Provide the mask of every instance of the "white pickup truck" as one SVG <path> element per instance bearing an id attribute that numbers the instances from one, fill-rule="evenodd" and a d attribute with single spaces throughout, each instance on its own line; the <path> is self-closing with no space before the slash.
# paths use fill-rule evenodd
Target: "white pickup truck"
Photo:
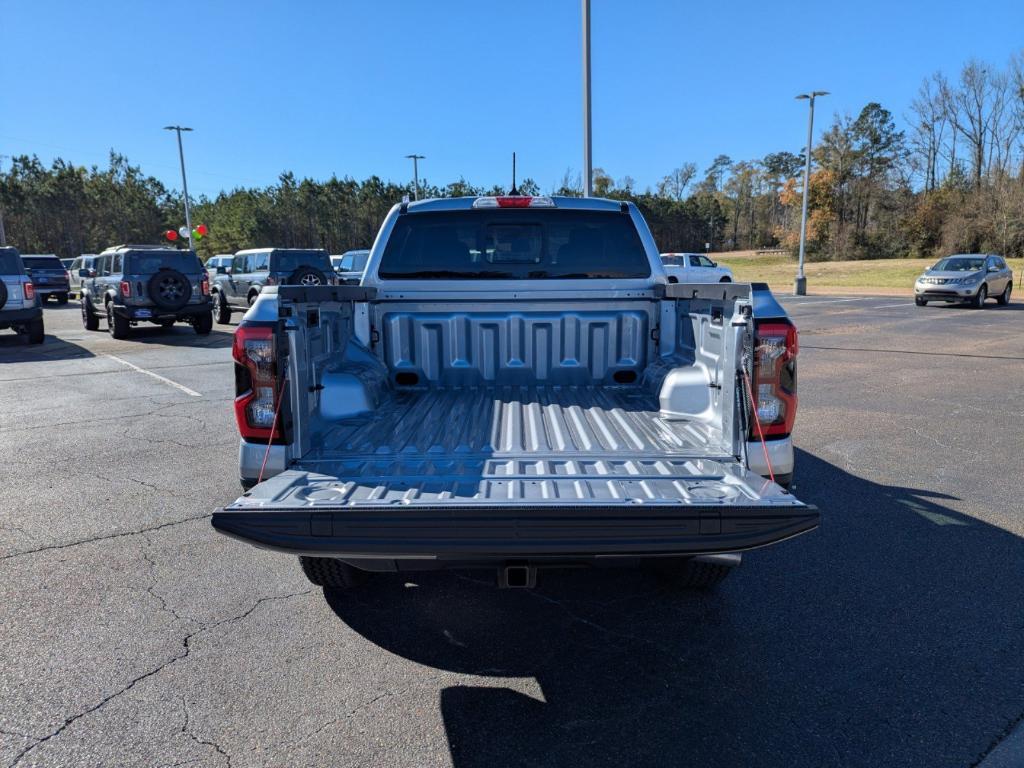
<path id="1" fill-rule="evenodd" d="M 234 351 L 243 496 L 212 515 L 216 530 L 258 546 L 299 555 L 307 577 L 325 587 L 352 587 L 367 573 L 473 566 L 493 570 L 500 586 L 533 586 L 538 567 L 654 564 L 686 586 L 709 586 L 736 567 L 740 553 L 815 529 L 820 515 L 786 491 L 793 472 L 792 430 L 796 413 L 797 331 L 763 284 L 670 284 L 647 225 L 634 205 L 611 200 L 509 196 L 431 200 L 395 205 L 381 227 L 359 286 L 266 287 L 235 332 Z"/>

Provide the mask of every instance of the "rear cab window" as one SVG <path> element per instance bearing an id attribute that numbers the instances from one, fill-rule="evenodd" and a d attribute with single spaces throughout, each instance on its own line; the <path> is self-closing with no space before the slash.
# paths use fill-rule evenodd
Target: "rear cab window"
<path id="1" fill-rule="evenodd" d="M 640 237 L 630 216 L 616 211 L 545 210 L 482 210 L 411 213 L 398 218 L 387 242 L 378 270 L 380 279 L 405 280 L 445 278 L 459 280 L 648 278 L 651 274 L 650 265 Z"/>

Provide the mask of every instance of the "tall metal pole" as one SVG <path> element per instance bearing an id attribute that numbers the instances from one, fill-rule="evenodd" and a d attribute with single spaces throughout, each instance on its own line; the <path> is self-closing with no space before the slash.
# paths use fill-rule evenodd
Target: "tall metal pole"
<path id="1" fill-rule="evenodd" d="M 188 192 L 182 141 L 181 135 L 182 131 L 189 132 L 193 130 L 192 128 L 177 126 L 166 126 L 164 130 L 172 130 L 176 131 L 178 144 L 182 176 L 186 226 L 188 233 L 189 248 L 194 250 L 194 244 L 193 240 L 189 197 Z"/>
<path id="2" fill-rule="evenodd" d="M 794 295 L 806 295 L 806 278 L 804 270 L 809 186 L 809 178 L 813 133 L 813 121 L 815 97 L 829 94 L 824 91 L 812 91 L 811 93 L 798 95 L 796 99 L 804 99 L 809 100 L 809 109 L 808 132 L 805 155 L 804 180 L 803 184 L 801 224 L 798 265 L 798 271 L 794 283 Z"/>
<path id="3" fill-rule="evenodd" d="M 418 159 L 425 159 L 425 156 L 416 154 L 405 155 L 405 158 L 413 160 L 414 170 L 414 200 L 418 200 L 419 192 L 418 169 Z"/>
<path id="4" fill-rule="evenodd" d="M 0 202 L 0 247 L 6 247 L 6 236 L 4 224 L 2 202 Z M 0 155 L 0 161 L 9 157 L 6 155 Z"/>
<path id="5" fill-rule="evenodd" d="M 592 152 L 591 111 L 591 67 L 590 44 L 590 0 L 582 0 L 583 76 L 583 133 L 584 197 L 590 197 L 593 193 Z"/>

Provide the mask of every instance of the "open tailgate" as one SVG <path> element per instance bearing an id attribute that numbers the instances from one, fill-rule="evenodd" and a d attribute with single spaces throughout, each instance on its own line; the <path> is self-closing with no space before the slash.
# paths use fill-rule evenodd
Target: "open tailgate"
<path id="1" fill-rule="evenodd" d="M 464 559 L 476 557 L 616 556 L 734 552 L 773 543 L 816 528 L 820 517 L 816 507 L 805 505 L 777 485 L 746 470 L 734 459 L 652 457 L 576 459 L 435 459 L 415 457 L 399 460 L 369 456 L 330 462 L 330 474 L 304 469 L 290 469 L 260 484 L 212 516 L 216 530 L 265 548 L 300 554 L 351 558 L 397 558 Z"/>

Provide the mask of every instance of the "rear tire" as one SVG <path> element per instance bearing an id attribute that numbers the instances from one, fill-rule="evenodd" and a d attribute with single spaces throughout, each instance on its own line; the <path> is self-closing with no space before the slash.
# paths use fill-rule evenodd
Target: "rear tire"
<path id="1" fill-rule="evenodd" d="M 347 564 L 332 558 L 323 558 L 300 556 L 299 560 L 303 571 L 309 581 L 318 586 L 339 589 L 351 589 L 357 586 L 365 580 L 365 573 Z"/>
<path id="2" fill-rule="evenodd" d="M 710 589 L 719 585 L 736 567 L 714 563 L 703 562 L 690 559 L 683 559 L 661 563 L 657 563 L 654 567 L 657 574 L 664 580 L 674 587 L 684 589 Z"/>
<path id="3" fill-rule="evenodd" d="M 232 314 L 231 310 L 223 296 L 219 291 L 213 294 L 214 302 L 214 311 L 215 319 L 218 324 L 225 325 L 229 324 L 231 319 Z"/>
<path id="4" fill-rule="evenodd" d="M 1001 295 L 997 297 L 997 303 L 1004 306 L 1010 303 L 1010 301 L 1012 290 L 1012 282 L 1008 283 Z"/>
<path id="5" fill-rule="evenodd" d="M 971 306 L 976 309 L 983 309 L 985 301 L 987 297 L 987 285 L 983 285 L 979 288 L 978 292 L 972 301 Z"/>
<path id="6" fill-rule="evenodd" d="M 26 326 L 28 341 L 29 344 L 43 344 L 45 337 L 44 322 L 41 317 L 32 321 Z"/>
<path id="7" fill-rule="evenodd" d="M 81 301 L 81 307 L 83 326 L 87 331 L 96 331 L 99 327 L 99 319 L 94 312 L 92 308 L 91 303 L 87 297 L 82 296 Z"/>
<path id="8" fill-rule="evenodd" d="M 193 328 L 198 335 L 207 335 L 211 332 L 213 325 L 213 314 L 212 311 L 194 317 L 193 322 Z"/>
<path id="9" fill-rule="evenodd" d="M 66 305 L 69 300 L 69 293 L 62 293 L 57 295 L 57 303 L 60 305 Z"/>
<path id="10" fill-rule="evenodd" d="M 128 338 L 130 331 L 130 325 L 128 320 L 115 314 L 113 310 L 113 306 L 112 302 L 108 302 L 106 308 L 108 327 L 108 331 L 113 338 L 119 340 Z"/>
<path id="11" fill-rule="evenodd" d="M 733 281 L 727 276 L 725 276 L 721 278 L 719 282 L 722 283 L 730 283 Z"/>
<path id="12" fill-rule="evenodd" d="M 159 326 L 164 330 L 170 330 L 173 326 L 175 322 L 174 320 L 164 320 L 159 322 Z"/>
<path id="13" fill-rule="evenodd" d="M 915 304 L 918 306 L 927 306 L 928 302 L 927 300 L 917 297 L 915 297 Z"/>

